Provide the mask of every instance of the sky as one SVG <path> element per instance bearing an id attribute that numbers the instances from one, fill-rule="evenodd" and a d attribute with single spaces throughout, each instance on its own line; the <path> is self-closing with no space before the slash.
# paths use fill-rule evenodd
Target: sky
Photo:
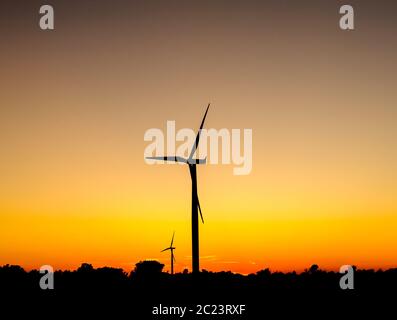
<path id="1" fill-rule="evenodd" d="M 50 264 L 57 269 L 77 268 L 83 262 L 132 270 L 136 262 L 146 259 L 160 260 L 169 271 L 169 254 L 159 252 L 168 245 L 175 230 L 176 272 L 191 268 L 191 241 L 190 226 L 191 182 L 187 167 L 175 165 L 147 165 L 143 155 L 148 143 L 143 138 L 146 130 L 153 128 L 165 129 L 167 120 L 175 121 L 177 129 L 186 128 L 197 130 L 207 104 L 211 102 L 205 128 L 252 129 L 252 170 L 249 175 L 233 176 L 233 165 L 211 164 L 198 166 L 198 190 L 205 221 L 200 227 L 200 267 L 212 271 L 229 270 L 246 274 L 265 268 L 283 271 L 302 270 L 315 263 L 326 270 L 338 270 L 341 265 L 352 264 L 362 268 L 388 268 L 397 266 L 397 152 L 396 63 L 397 47 L 395 9 L 394 1 L 349 1 L 355 11 L 355 31 L 342 31 L 339 27 L 341 1 L 305 1 L 103 1 L 48 1 L 55 9 L 55 31 L 43 31 L 38 27 L 40 1 L 2 1 L 0 8 L 1 60 L 0 89 L 0 264 L 18 264 L 29 270 Z"/>

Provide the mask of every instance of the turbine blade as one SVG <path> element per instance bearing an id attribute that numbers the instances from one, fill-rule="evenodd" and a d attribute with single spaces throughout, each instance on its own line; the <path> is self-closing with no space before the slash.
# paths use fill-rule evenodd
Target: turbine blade
<path id="1" fill-rule="evenodd" d="M 204 221 L 202 213 L 200 204 L 199 199 L 197 194 L 197 201 L 200 215 L 202 222 L 204 225 Z"/>
<path id="2" fill-rule="evenodd" d="M 200 134 L 201 136 L 201 131 L 203 127 L 207 114 L 208 111 L 210 106 L 210 102 L 207 107 L 206 111 L 203 118 L 199 129 L 196 138 L 195 143 L 193 147 L 190 155 L 188 160 L 190 164 L 190 160 L 193 159 L 193 156 L 199 144 Z"/>
<path id="3" fill-rule="evenodd" d="M 174 255 L 173 253 L 172 257 L 175 263 L 176 263 L 176 260 Z"/>
<path id="4" fill-rule="evenodd" d="M 151 157 L 146 157 L 146 159 L 157 160 L 170 161 L 174 162 L 178 162 L 187 163 L 188 161 L 188 160 L 182 157 L 178 156 L 149 156 Z"/>
<path id="5" fill-rule="evenodd" d="M 170 247 L 172 247 L 174 239 L 175 232 L 174 230 L 173 234 Z"/>
<path id="6" fill-rule="evenodd" d="M 159 252 L 163 252 L 169 250 L 170 250 L 170 248 L 167 248 L 162 250 Z"/>

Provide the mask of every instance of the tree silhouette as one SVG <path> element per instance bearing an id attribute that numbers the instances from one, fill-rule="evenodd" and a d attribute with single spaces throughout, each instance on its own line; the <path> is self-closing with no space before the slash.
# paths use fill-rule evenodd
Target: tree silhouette
<path id="1" fill-rule="evenodd" d="M 139 261 L 129 276 L 121 269 L 107 267 L 95 268 L 90 264 L 84 263 L 75 271 L 55 271 L 55 290 L 41 290 L 38 284 L 42 274 L 37 270 L 26 271 L 19 266 L 7 265 L 0 267 L 0 296 L 13 297 L 22 304 L 28 301 L 41 306 L 43 301 L 49 301 L 48 306 L 63 306 L 55 312 L 76 306 L 76 301 L 80 302 L 82 306 L 100 314 L 104 306 L 110 306 L 112 314 L 116 311 L 130 312 L 133 304 L 134 314 L 138 319 L 146 319 L 155 304 L 196 303 L 206 301 L 217 303 L 230 303 L 230 301 L 241 304 L 247 304 L 251 313 L 249 319 L 261 318 L 255 316 L 255 307 L 259 313 L 263 313 L 264 302 L 268 308 L 273 307 L 279 312 L 302 310 L 309 311 L 313 306 L 320 307 L 328 312 L 335 310 L 339 315 L 341 308 L 348 306 L 356 315 L 361 306 L 361 300 L 364 296 L 373 304 L 374 299 L 380 299 L 383 293 L 394 297 L 397 284 L 397 269 L 381 270 L 363 270 L 357 268 L 354 274 L 355 290 L 342 290 L 339 285 L 341 276 L 340 272 L 322 270 L 315 264 L 301 273 L 292 272 L 286 273 L 276 272 L 266 269 L 247 275 L 236 274 L 229 271 L 216 272 L 208 271 L 195 275 L 186 272 L 178 273 L 173 276 L 163 272 L 164 264 L 157 261 Z M 2 299 L 2 307 L 8 304 Z M 144 317 L 139 316 L 141 311 Z"/>
<path id="2" fill-rule="evenodd" d="M 313 274 L 319 270 L 319 266 L 317 264 L 313 264 L 309 269 L 309 270 L 308 272 L 312 274 Z"/>
<path id="3" fill-rule="evenodd" d="M 77 272 L 92 272 L 94 269 L 92 265 L 87 263 L 82 263 L 82 264 L 77 270 Z"/>
<path id="4" fill-rule="evenodd" d="M 136 264 L 134 269 L 133 274 L 138 277 L 158 277 L 162 272 L 164 265 L 164 264 L 154 260 L 144 260 L 146 261 L 141 261 Z"/>

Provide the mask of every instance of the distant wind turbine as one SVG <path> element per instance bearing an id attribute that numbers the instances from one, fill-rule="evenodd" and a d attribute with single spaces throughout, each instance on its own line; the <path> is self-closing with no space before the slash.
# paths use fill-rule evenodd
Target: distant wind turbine
<path id="1" fill-rule="evenodd" d="M 161 251 L 162 252 L 169 250 L 170 250 L 171 254 L 171 274 L 174 274 L 174 261 L 176 262 L 173 251 L 177 248 L 173 247 L 173 244 L 175 232 L 174 231 L 171 242 L 170 247 L 166 248 Z"/>
<path id="2" fill-rule="evenodd" d="M 190 155 L 188 159 L 178 156 L 163 156 L 145 157 L 148 159 L 161 160 L 179 162 L 183 163 L 188 164 L 192 182 L 192 207 L 191 211 L 192 215 L 192 220 L 191 224 L 192 228 L 192 273 L 199 273 L 199 233 L 198 212 L 199 210 L 202 223 L 204 223 L 204 221 L 198 197 L 197 186 L 197 177 L 196 164 L 205 164 L 207 159 L 197 159 L 193 158 L 194 155 L 199 143 L 201 133 L 210 105 L 209 103 L 208 105 L 203 118 L 199 129 L 196 138 L 195 143 L 192 148 Z"/>

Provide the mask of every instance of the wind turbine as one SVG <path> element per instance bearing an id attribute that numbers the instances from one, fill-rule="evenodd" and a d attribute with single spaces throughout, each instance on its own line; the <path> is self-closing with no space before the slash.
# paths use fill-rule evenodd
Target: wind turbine
<path id="1" fill-rule="evenodd" d="M 193 157 L 198 146 L 202 129 L 210 106 L 210 103 L 208 105 L 203 118 L 190 154 L 188 159 L 176 155 L 172 156 L 163 156 L 145 157 L 148 159 L 160 160 L 178 162 L 188 164 L 192 183 L 192 204 L 191 211 L 192 243 L 192 273 L 199 273 L 199 233 L 198 212 L 200 212 L 200 216 L 203 224 L 204 222 L 203 217 L 198 197 L 197 186 L 197 177 L 196 164 L 205 164 L 207 159 L 197 159 Z"/>
<path id="2" fill-rule="evenodd" d="M 170 247 L 166 248 L 161 251 L 162 252 L 169 250 L 171 251 L 171 274 L 174 274 L 174 261 L 176 262 L 173 251 L 177 248 L 173 247 L 173 244 L 175 232 L 174 231 L 171 242 Z"/>

